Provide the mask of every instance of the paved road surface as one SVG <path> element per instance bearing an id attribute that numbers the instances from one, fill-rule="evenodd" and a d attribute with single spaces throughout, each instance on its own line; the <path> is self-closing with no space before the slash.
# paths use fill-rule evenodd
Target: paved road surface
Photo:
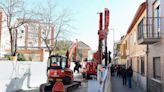
<path id="1" fill-rule="evenodd" d="M 139 87 L 138 88 L 134 82 L 132 84 L 132 88 L 128 88 L 128 86 L 123 86 L 122 81 L 122 79 L 117 77 L 112 77 L 112 92 L 143 92 Z"/>
<path id="2" fill-rule="evenodd" d="M 76 89 L 71 92 L 87 92 L 87 81 L 82 81 L 81 86 L 77 89 Z M 34 88 L 27 90 L 22 90 L 16 92 L 39 92 L 39 88 Z M 81 73 L 74 73 L 75 79 L 77 81 L 81 81 L 82 78 Z"/>
<path id="3" fill-rule="evenodd" d="M 82 81 L 81 86 L 77 89 L 76 89 L 71 92 L 87 92 L 87 89 L 88 85 L 87 81 Z M 81 81 L 82 77 L 81 73 L 74 73 L 75 79 L 76 80 Z"/>

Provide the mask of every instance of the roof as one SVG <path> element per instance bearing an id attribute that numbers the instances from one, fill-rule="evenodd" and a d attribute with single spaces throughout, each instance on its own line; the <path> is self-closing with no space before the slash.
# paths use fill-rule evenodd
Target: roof
<path id="1" fill-rule="evenodd" d="M 79 41 L 78 44 L 78 48 L 91 49 L 91 47 L 82 41 Z"/>
<path id="2" fill-rule="evenodd" d="M 137 21 L 141 16 L 146 9 L 147 3 L 145 2 L 143 2 L 139 7 L 130 25 L 127 31 L 127 33 L 122 40 L 124 40 L 125 37 L 126 39 L 127 34 L 129 34 L 132 30 L 132 29 L 137 22 Z"/>
<path id="3" fill-rule="evenodd" d="M 81 49 L 86 49 L 90 50 L 91 48 L 91 47 L 82 41 L 79 41 L 78 44 L 78 48 Z M 67 43 L 70 47 L 73 42 L 71 41 L 66 41 L 66 45 Z M 40 48 L 37 46 L 33 46 L 29 47 L 28 45 L 28 48 L 34 48 L 32 49 L 36 48 Z M 18 48 L 25 48 L 25 46 L 18 46 Z M 44 49 L 48 48 L 46 46 L 42 46 L 41 48 L 46 48 Z"/>
<path id="4" fill-rule="evenodd" d="M 138 9 L 135 15 L 129 28 L 127 32 L 127 34 L 131 32 L 132 28 L 133 28 L 137 21 L 146 9 L 146 2 L 145 2 L 141 4 Z"/>

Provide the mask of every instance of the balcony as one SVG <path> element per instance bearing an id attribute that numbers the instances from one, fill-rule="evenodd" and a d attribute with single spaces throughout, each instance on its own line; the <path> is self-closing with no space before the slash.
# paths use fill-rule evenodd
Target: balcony
<path id="1" fill-rule="evenodd" d="M 150 18 L 145 18 L 139 23 L 138 28 L 138 43 L 141 44 L 153 44 L 159 42 L 161 38 L 161 31 L 160 24 L 161 18 L 157 17 L 159 18 L 155 17 L 150 17 L 152 18 L 148 17 Z M 146 23 L 146 19 L 148 19 L 148 24 L 143 24 Z"/>
<path id="2" fill-rule="evenodd" d="M 146 33 L 141 35 L 143 36 L 139 38 L 138 41 L 139 44 L 153 44 L 159 42 L 161 38 L 159 34 L 160 33 L 154 33 L 150 35 L 151 34 L 147 35 Z"/>
<path id="3" fill-rule="evenodd" d="M 121 44 L 120 49 L 121 58 L 124 59 L 126 58 L 126 46 L 125 48 L 126 45 L 125 44 Z"/>

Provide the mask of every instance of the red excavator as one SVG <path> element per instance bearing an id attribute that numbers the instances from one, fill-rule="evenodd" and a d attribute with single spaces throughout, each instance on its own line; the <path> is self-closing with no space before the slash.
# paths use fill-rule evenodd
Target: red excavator
<path id="1" fill-rule="evenodd" d="M 72 83 L 73 79 L 73 73 L 71 69 L 69 69 L 67 59 L 67 57 L 59 55 L 51 55 L 48 60 L 48 68 L 47 66 L 48 74 L 48 82 L 52 84 L 53 84 L 57 81 L 62 81 L 64 85 L 65 84 L 69 84 Z"/>
<path id="2" fill-rule="evenodd" d="M 74 43 L 73 43 L 67 51 L 66 56 L 56 55 L 51 55 L 48 60 L 48 79 L 50 83 L 54 83 L 59 80 L 63 82 L 64 84 L 68 84 L 72 83 L 74 79 L 73 76 L 73 72 L 70 68 L 70 63 L 72 60 L 72 55 L 74 52 L 74 56 L 73 61 L 76 61 L 76 51 L 78 44 L 77 46 L 77 41 Z"/>
<path id="3" fill-rule="evenodd" d="M 53 87 L 55 86 L 62 83 L 68 86 L 64 86 L 65 90 L 69 90 L 67 89 L 73 86 L 79 86 L 80 84 L 80 82 L 74 81 L 73 71 L 70 68 L 70 63 L 72 60 L 72 55 L 74 54 L 73 62 L 74 61 L 76 61 L 76 53 L 77 47 L 78 45 L 76 40 L 75 44 L 74 42 L 67 51 L 66 56 L 60 55 L 51 55 L 48 59 L 47 69 L 48 83 L 41 85 L 41 92 L 48 92 L 54 90 L 56 89 L 54 88 L 59 88 L 60 90 L 60 87 Z"/>

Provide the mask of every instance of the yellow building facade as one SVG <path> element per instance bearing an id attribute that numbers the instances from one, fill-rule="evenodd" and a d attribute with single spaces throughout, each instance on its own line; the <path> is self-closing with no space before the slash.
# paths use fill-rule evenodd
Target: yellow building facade
<path id="1" fill-rule="evenodd" d="M 147 17 L 146 14 L 146 3 L 142 3 L 139 7 L 130 25 L 126 34 L 122 40 L 121 41 L 121 45 L 120 50 L 122 61 L 126 63 L 126 65 L 127 69 L 130 65 L 132 67 L 133 71 L 133 80 L 137 82 L 140 87 L 144 90 L 146 90 L 146 73 L 147 65 L 146 67 L 147 63 L 146 65 L 147 58 L 146 49 L 146 45 L 140 45 L 138 42 L 138 40 L 140 32 L 139 33 L 140 25 L 146 24 L 144 23 L 147 22 L 143 19 Z"/>

